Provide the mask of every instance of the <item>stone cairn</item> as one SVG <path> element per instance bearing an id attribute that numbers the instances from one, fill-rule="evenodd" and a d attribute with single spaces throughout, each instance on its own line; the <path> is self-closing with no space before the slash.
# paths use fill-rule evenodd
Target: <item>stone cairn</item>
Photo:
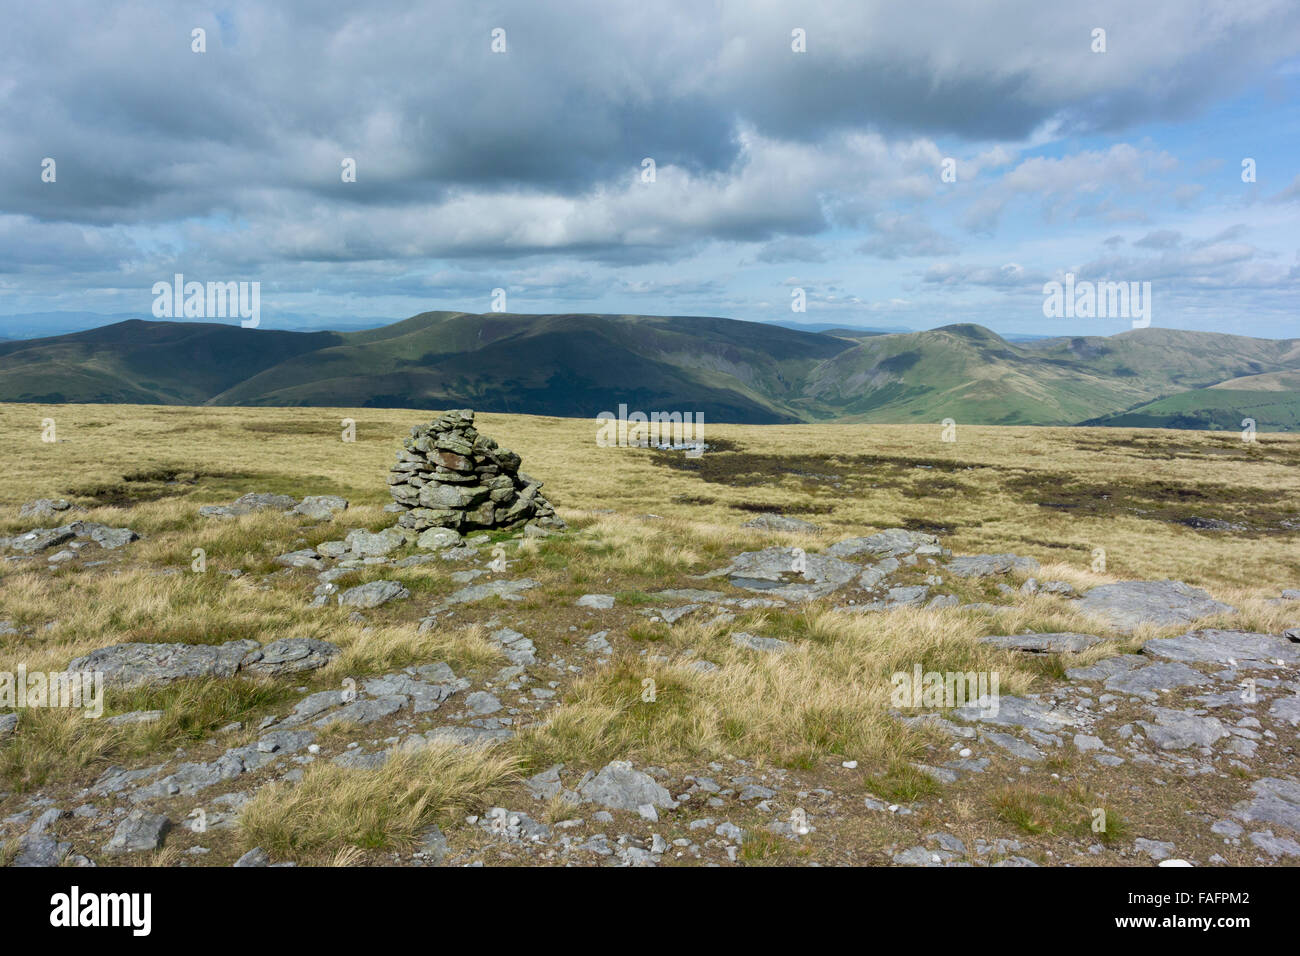
<path id="1" fill-rule="evenodd" d="M 421 531 L 431 528 L 447 528 L 460 532 L 528 526 L 560 530 L 566 526 L 540 492 L 543 483 L 519 471 L 520 457 L 476 430 L 473 410 L 453 410 L 426 424 L 414 427 L 388 478 L 391 495 L 405 509 L 398 521 L 400 527 Z"/>

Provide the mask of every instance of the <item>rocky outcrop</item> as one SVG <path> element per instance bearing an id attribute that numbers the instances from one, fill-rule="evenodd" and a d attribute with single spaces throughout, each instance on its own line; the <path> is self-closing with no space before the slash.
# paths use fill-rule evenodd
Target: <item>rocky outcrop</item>
<path id="1" fill-rule="evenodd" d="M 1161 627 L 1185 624 L 1204 618 L 1235 613 L 1235 609 L 1214 599 L 1205 591 L 1178 581 L 1164 580 L 1160 581 L 1128 581 L 1098 586 L 1089 590 L 1079 602 L 1078 610 L 1104 620 L 1117 630 L 1127 632 L 1143 624 L 1150 624 Z"/>
<path id="2" fill-rule="evenodd" d="M 426 424 L 413 428 L 388 478 L 392 497 L 404 510 L 398 522 L 402 527 L 419 531 L 437 527 L 463 531 L 531 526 L 560 529 L 566 526 L 540 492 L 543 483 L 519 471 L 520 457 L 475 429 L 473 410 L 453 410 Z"/>
<path id="3" fill-rule="evenodd" d="M 266 675 L 275 675 L 318 669 L 338 655 L 338 648 L 329 642 L 308 638 L 284 638 L 263 646 L 254 640 L 242 640 L 213 645 L 127 643 L 98 649 L 69 663 L 68 671 L 95 671 L 103 673 L 106 684 L 124 686 L 205 677 L 230 677 L 241 671 Z"/>

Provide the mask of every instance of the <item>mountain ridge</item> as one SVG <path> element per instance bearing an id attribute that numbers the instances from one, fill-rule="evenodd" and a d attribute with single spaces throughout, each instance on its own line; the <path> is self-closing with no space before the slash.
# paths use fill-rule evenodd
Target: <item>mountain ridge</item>
<path id="1" fill-rule="evenodd" d="M 1300 339 L 1261 339 L 1220 333 L 1148 328 L 1107 336 L 1061 336 L 1011 342 L 981 325 L 959 323 L 922 331 L 849 336 L 842 328 L 815 332 L 718 317 L 429 311 L 382 327 L 350 332 L 257 330 L 216 323 L 130 319 L 99 328 L 40 339 L 0 341 L 0 402 L 407 407 L 471 406 L 484 410 L 587 418 L 625 403 L 632 409 L 696 411 L 713 421 L 760 424 L 829 421 L 860 423 L 937 422 L 947 417 L 966 424 L 1046 425 L 1150 423 L 1148 427 L 1241 427 L 1228 421 L 1241 409 L 1254 410 L 1260 430 L 1293 428 L 1300 422 Z"/>

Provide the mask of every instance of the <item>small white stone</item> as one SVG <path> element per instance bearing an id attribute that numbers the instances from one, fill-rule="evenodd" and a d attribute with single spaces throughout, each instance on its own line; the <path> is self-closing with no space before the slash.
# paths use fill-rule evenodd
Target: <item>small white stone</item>
<path id="1" fill-rule="evenodd" d="M 858 764 L 857 760 L 851 760 L 842 762 L 842 766 L 843 768 L 852 770 L 857 768 Z"/>

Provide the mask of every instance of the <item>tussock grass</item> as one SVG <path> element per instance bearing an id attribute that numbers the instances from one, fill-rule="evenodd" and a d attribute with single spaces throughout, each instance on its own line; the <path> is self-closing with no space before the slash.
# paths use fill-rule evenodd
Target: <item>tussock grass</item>
<path id="1" fill-rule="evenodd" d="M 1084 784 L 1076 782 L 1062 786 L 1058 792 L 1046 792 L 1025 784 L 1011 784 L 994 791 L 989 800 L 998 817 L 1031 836 L 1062 835 L 1109 844 L 1123 841 L 1129 835 L 1129 825 L 1109 800 L 1091 790 Z M 1094 831 L 1094 819 L 1102 828 Z"/>
<path id="2" fill-rule="evenodd" d="M 210 737 L 219 728 L 235 721 L 246 721 L 298 696 L 288 686 L 265 679 L 243 680 L 201 679 L 173 683 L 163 687 L 105 688 L 105 711 L 101 719 L 87 719 L 84 710 L 68 708 L 29 708 L 22 711 L 18 733 L 0 752 L 0 785 L 24 793 L 67 775 L 100 770 L 108 761 L 140 758 Z M 136 710 L 161 710 L 163 715 L 157 722 L 114 726 L 107 723 L 107 717 Z"/>
<path id="3" fill-rule="evenodd" d="M 792 767 L 810 767 L 832 756 L 885 764 L 918 755 L 927 739 L 924 731 L 912 731 L 891 718 L 890 676 L 920 663 L 924 671 L 998 671 L 1001 693 L 1024 693 L 1035 678 L 1026 662 L 976 644 L 977 633 L 964 626 L 964 616 L 951 612 L 898 611 L 888 615 L 856 615 L 830 611 L 809 611 L 785 618 L 790 627 L 781 635 L 795 644 L 786 654 L 762 654 L 734 646 L 728 636 L 738 625 L 685 625 L 663 630 L 663 637 L 645 656 L 627 655 L 577 681 L 548 722 L 524 734 L 521 743 L 530 765 L 540 767 L 564 760 L 594 764 L 626 755 L 653 762 L 738 755 Z M 699 672 L 689 666 L 693 657 L 721 664 L 717 671 Z M 765 613 L 748 619 L 760 632 L 772 618 Z M 653 681 L 654 701 L 644 700 L 649 681 Z"/>
<path id="4" fill-rule="evenodd" d="M 435 822 L 448 823 L 453 817 L 481 806 L 515 778 L 518 760 L 496 749 L 463 748 L 450 744 L 433 744 L 423 750 L 398 752 L 376 770 L 353 770 L 325 763 L 312 764 L 298 784 L 274 783 L 262 789 L 240 812 L 240 841 L 244 850 L 259 846 L 275 857 L 320 863 L 338 859 L 347 846 L 364 850 L 410 848 L 422 830 Z"/>

